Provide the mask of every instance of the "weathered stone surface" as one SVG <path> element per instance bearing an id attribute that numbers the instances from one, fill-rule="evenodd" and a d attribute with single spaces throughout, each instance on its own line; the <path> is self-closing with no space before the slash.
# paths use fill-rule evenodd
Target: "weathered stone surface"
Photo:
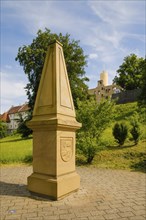
<path id="1" fill-rule="evenodd" d="M 75 131 L 82 126 L 76 120 L 75 115 L 75 111 L 71 92 L 64 58 L 62 46 L 59 42 L 56 41 L 49 45 L 38 91 L 34 108 L 32 120 L 27 124 L 33 131 L 33 171 L 32 175 L 28 177 L 28 189 L 33 192 L 40 194 L 46 195 L 56 200 L 57 200 L 73 191 L 77 190 L 80 185 L 80 178 L 75 169 Z"/>

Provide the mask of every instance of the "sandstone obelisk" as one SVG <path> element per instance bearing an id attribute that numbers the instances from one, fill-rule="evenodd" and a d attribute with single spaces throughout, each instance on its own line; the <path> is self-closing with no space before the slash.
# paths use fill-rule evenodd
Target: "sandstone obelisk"
<path id="1" fill-rule="evenodd" d="M 71 92 L 63 52 L 62 45 L 57 41 L 55 41 L 49 45 L 43 69 L 36 99 L 32 119 L 27 125 L 33 130 L 33 173 L 28 178 L 28 187 L 29 191 L 36 193 L 39 195 L 45 195 L 55 200 L 57 200 L 78 189 L 80 185 L 80 178 L 75 169 L 75 146 L 76 142 L 75 135 L 75 131 L 81 127 L 81 124 L 76 121 L 75 115 L 75 111 Z"/>

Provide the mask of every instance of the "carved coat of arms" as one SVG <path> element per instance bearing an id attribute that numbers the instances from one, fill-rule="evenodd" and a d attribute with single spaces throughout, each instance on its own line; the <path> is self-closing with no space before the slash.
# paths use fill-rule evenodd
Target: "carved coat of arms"
<path id="1" fill-rule="evenodd" d="M 61 152 L 60 150 L 62 160 L 66 162 L 70 160 L 72 158 L 73 152 L 73 139 L 71 138 L 61 138 L 60 146 L 61 150 L 60 148 Z"/>

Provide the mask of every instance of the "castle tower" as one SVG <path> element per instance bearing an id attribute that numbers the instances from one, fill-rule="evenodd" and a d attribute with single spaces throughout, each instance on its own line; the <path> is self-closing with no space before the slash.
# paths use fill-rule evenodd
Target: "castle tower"
<path id="1" fill-rule="evenodd" d="M 100 80 L 104 81 L 103 82 L 103 85 L 106 86 L 108 85 L 108 73 L 106 71 L 102 71 L 100 75 Z"/>

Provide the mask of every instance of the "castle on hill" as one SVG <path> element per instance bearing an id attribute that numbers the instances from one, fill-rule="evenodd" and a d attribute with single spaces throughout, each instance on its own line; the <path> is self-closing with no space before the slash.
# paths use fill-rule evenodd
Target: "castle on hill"
<path id="1" fill-rule="evenodd" d="M 98 86 L 92 89 L 89 89 L 88 91 L 90 95 L 94 95 L 96 96 L 96 100 L 99 104 L 102 99 L 107 99 L 112 98 L 112 95 L 116 93 L 119 93 L 120 91 L 120 87 L 115 84 L 109 85 L 108 84 L 108 73 L 106 71 L 102 71 L 100 75 L 100 80 L 98 80 L 97 85 Z"/>

